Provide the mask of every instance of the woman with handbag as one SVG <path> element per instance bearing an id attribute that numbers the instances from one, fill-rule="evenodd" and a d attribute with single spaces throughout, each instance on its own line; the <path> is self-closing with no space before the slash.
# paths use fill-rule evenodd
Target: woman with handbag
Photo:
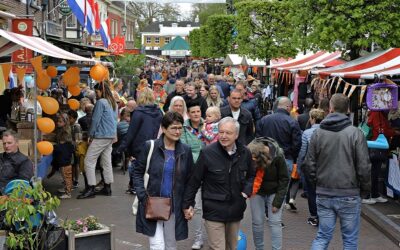
<path id="1" fill-rule="evenodd" d="M 137 161 L 137 165 L 133 171 L 134 184 L 139 202 L 136 220 L 136 232 L 149 236 L 149 249 L 154 250 L 170 250 L 177 249 L 176 241 L 188 238 L 188 224 L 182 209 L 182 199 L 184 191 L 194 166 L 192 154 L 190 147 L 179 140 L 183 129 L 183 118 L 178 112 L 167 112 L 162 119 L 161 125 L 163 133 L 159 139 L 154 140 L 154 147 L 149 141 L 139 155 Z"/>

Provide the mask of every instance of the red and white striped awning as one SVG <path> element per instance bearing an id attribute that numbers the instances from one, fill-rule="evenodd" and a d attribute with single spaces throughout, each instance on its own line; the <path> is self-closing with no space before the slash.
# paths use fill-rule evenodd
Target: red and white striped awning
<path id="1" fill-rule="evenodd" d="M 62 49 L 38 37 L 28 36 L 7 31 L 0 29 L 0 57 L 9 55 L 13 52 L 21 48 L 26 48 L 37 52 L 41 54 L 53 57 L 67 60 L 80 61 L 90 61 L 95 62 L 96 60 L 90 58 L 86 58 L 72 53 Z"/>
<path id="2" fill-rule="evenodd" d="M 268 67 L 282 71 L 287 71 L 296 72 L 300 70 L 310 70 L 315 68 L 326 67 L 333 63 L 338 64 L 343 63 L 339 59 L 341 55 L 340 51 L 333 52 L 319 51 L 319 52 L 303 55 L 299 55 L 294 59 L 283 62 L 278 63 L 274 63 L 274 60 L 271 60 L 271 65 Z"/>
<path id="3" fill-rule="evenodd" d="M 353 78 L 370 79 L 374 79 L 376 75 L 379 77 L 385 75 L 389 76 L 396 75 L 400 75 L 400 48 L 393 48 L 382 51 L 377 51 L 365 56 L 338 66 L 327 69 L 317 70 L 311 72 L 314 74 L 318 74 L 322 76 L 339 76 L 345 78 Z"/>

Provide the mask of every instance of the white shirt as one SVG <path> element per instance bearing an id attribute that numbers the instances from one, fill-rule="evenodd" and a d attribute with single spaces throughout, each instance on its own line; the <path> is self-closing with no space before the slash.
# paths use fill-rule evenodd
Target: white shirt
<path id="1" fill-rule="evenodd" d="M 232 113 L 233 118 L 237 121 L 240 114 L 240 109 L 237 111 L 231 111 Z"/>

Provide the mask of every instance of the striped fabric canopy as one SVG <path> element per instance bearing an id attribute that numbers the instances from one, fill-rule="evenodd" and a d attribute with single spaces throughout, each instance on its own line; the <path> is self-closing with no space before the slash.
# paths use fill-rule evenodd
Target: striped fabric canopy
<path id="1" fill-rule="evenodd" d="M 384 76 L 400 75 L 400 48 L 393 48 L 382 51 L 377 51 L 365 56 L 338 66 L 327 69 L 317 70 L 311 72 L 314 74 L 318 74 L 322 76 L 339 76 L 345 78 L 353 78 L 370 79 L 374 79 L 376 75 L 377 77 Z"/>
<path id="2" fill-rule="evenodd" d="M 38 37 L 28 36 L 7 31 L 0 29 L 0 57 L 9 55 L 13 52 L 17 50 L 22 48 L 26 48 L 37 52 L 43 55 L 69 60 L 78 61 L 90 61 L 95 62 L 96 60 L 90 58 L 86 58 L 72 53 L 62 49 Z"/>
<path id="3" fill-rule="evenodd" d="M 333 52 L 319 51 L 318 52 L 304 55 L 299 55 L 294 59 L 282 62 L 277 62 L 271 59 L 271 64 L 269 67 L 273 69 L 276 69 L 280 71 L 287 71 L 296 72 L 300 70 L 310 70 L 315 68 L 326 67 L 333 64 L 340 64 L 345 63 L 339 59 L 342 53 L 339 51 Z"/>

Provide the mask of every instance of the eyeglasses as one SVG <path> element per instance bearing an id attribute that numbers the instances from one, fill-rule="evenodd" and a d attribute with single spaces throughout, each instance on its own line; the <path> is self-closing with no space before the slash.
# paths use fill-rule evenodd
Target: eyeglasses
<path id="1" fill-rule="evenodd" d="M 169 129 L 167 130 L 176 131 L 180 131 L 184 128 L 181 126 L 171 126 L 167 128 Z"/>

